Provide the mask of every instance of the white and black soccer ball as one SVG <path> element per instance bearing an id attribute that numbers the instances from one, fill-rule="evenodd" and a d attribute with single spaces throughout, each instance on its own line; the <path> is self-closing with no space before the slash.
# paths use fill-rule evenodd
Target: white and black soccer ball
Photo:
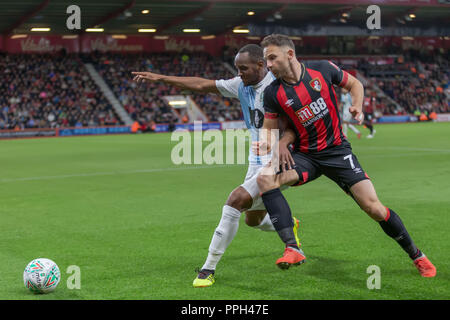
<path id="1" fill-rule="evenodd" d="M 48 293 L 54 290 L 57 286 L 60 280 L 60 272 L 59 268 L 54 261 L 46 258 L 39 258 L 31 261 L 26 267 L 23 274 L 23 278 L 25 287 L 31 291 L 37 293 Z"/>

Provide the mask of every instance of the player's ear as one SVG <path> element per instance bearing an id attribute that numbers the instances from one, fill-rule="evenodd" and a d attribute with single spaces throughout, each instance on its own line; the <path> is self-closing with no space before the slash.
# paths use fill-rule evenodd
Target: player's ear
<path id="1" fill-rule="evenodd" d="M 265 68 L 266 66 L 266 64 L 264 60 L 259 60 L 257 63 L 258 67 L 261 68 Z"/>
<path id="2" fill-rule="evenodd" d="M 289 48 L 288 47 L 287 52 L 288 58 L 291 59 L 295 58 L 295 51 L 293 49 Z"/>

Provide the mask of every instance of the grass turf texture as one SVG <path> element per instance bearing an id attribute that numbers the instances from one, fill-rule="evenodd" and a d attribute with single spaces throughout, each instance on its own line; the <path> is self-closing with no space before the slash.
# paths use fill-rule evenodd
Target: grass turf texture
<path id="1" fill-rule="evenodd" d="M 300 187 L 288 189 L 285 193 L 293 212 L 301 221 L 301 240 L 308 259 L 302 266 L 283 271 L 275 267 L 275 260 L 281 256 L 284 247 L 275 232 L 263 232 L 246 226 L 242 215 L 239 231 L 218 266 L 214 287 L 194 289 L 191 284 L 196 275 L 194 269 L 203 265 L 213 232 L 221 216 L 221 209 L 230 191 L 242 182 L 247 169 L 246 165 L 179 167 L 172 164 L 169 153 L 176 142 L 170 142 L 170 134 L 108 136 L 0 141 L 0 217 L 1 299 L 309 299 L 450 299 L 449 241 L 450 175 L 450 123 L 425 123 L 420 124 L 378 125 L 375 139 L 358 139 L 349 131 L 354 152 L 373 181 L 381 201 L 399 214 L 416 243 L 430 258 L 437 268 L 437 276 L 432 279 L 422 278 L 402 249 L 359 209 L 357 205 L 331 181 L 324 177 Z M 57 289 L 49 295 L 34 295 L 23 286 L 22 274 L 27 263 L 38 256 L 53 259 L 61 269 L 62 279 Z M 66 283 L 69 275 L 65 272 L 71 264 L 81 267 L 81 290 L 68 290 Z M 366 271 L 372 264 L 381 268 L 381 290 L 369 290 L 365 284 L 369 275 Z"/>

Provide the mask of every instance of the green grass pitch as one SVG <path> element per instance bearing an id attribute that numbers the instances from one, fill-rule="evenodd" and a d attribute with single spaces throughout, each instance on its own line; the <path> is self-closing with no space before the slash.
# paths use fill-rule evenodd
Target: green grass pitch
<path id="1" fill-rule="evenodd" d="M 308 261 L 301 266 L 284 271 L 277 268 L 274 261 L 283 253 L 283 246 L 276 233 L 257 230 L 246 226 L 243 214 L 237 235 L 218 265 L 215 285 L 209 288 L 194 289 L 191 284 L 196 275 L 194 269 L 203 265 L 213 232 L 221 216 L 221 209 L 229 193 L 242 182 L 247 169 L 246 165 L 194 166 L 175 166 L 169 158 L 174 144 L 168 134 L 129 135 L 0 141 L 0 262 L 0 299 L 159 299 L 170 300 L 193 299 L 263 299 L 286 300 L 309 299 L 450 299 L 450 215 L 450 122 L 395 125 L 378 125 L 375 139 L 358 139 L 349 130 L 349 137 L 356 155 L 373 182 L 381 201 L 399 214 L 416 243 L 437 267 L 437 277 L 430 279 L 422 278 L 400 247 L 383 233 L 379 225 L 371 220 L 332 182 L 323 177 L 304 186 L 288 189 L 285 193 L 293 212 L 301 221 L 300 237 Z M 57 290 L 47 295 L 34 295 L 23 286 L 22 273 L 28 262 L 40 256 L 54 260 L 61 269 L 62 278 Z M 381 289 L 369 290 L 367 286 L 367 267 L 377 265 L 381 271 Z M 68 289 L 67 284 L 70 274 L 65 272 L 70 265 L 78 265 L 81 271 L 81 289 Z"/>

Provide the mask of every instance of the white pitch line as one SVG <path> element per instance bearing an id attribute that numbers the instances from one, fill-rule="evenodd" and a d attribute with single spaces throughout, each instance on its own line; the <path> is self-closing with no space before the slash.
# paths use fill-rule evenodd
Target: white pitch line
<path id="1" fill-rule="evenodd" d="M 370 154 L 368 155 L 358 154 L 358 158 L 395 158 L 408 157 L 413 158 L 418 157 L 429 156 L 433 156 L 441 154 L 445 154 L 450 153 L 450 151 L 446 152 L 439 152 L 435 151 L 437 152 L 421 154 L 415 153 L 405 153 L 377 154 Z"/>
<path id="2" fill-rule="evenodd" d="M 27 181 L 48 180 L 59 179 L 71 178 L 84 177 L 103 176 L 114 175 L 131 174 L 144 173 L 150 173 L 170 171 L 175 171 L 194 170 L 199 169 L 218 168 L 230 166 L 225 164 L 221 165 L 207 165 L 201 166 L 179 167 L 158 168 L 152 169 L 147 169 L 126 171 L 104 172 L 83 173 L 63 175 L 47 176 L 28 177 L 18 178 L 10 178 L 0 179 L 0 183 L 14 182 Z"/>
<path id="3" fill-rule="evenodd" d="M 391 146 L 382 147 L 372 146 L 359 146 L 353 148 L 358 149 L 366 149 L 389 150 L 397 150 L 397 151 L 401 150 L 410 151 L 429 152 L 450 152 L 450 148 L 448 149 L 444 149 L 424 148 L 417 148 L 403 147 L 397 146 L 399 147 Z"/>

